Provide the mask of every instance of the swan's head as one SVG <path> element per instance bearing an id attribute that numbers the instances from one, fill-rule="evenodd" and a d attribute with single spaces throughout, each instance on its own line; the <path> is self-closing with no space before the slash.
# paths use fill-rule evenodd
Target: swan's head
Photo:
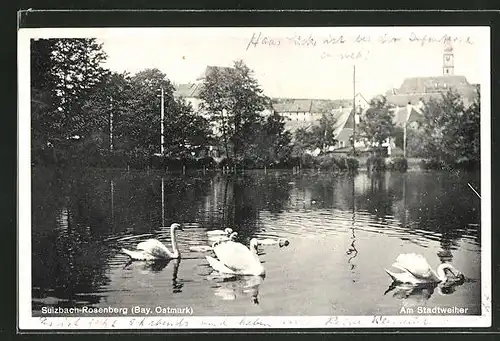
<path id="1" fill-rule="evenodd" d="M 250 249 L 254 251 L 255 251 L 256 254 L 258 251 L 258 245 L 260 244 L 257 238 L 252 238 L 250 241 Z"/>
<path id="2" fill-rule="evenodd" d="M 229 236 L 229 240 L 233 241 L 236 240 L 236 239 L 238 235 L 238 233 L 236 232 L 232 232 Z"/>
<path id="3" fill-rule="evenodd" d="M 284 247 L 289 245 L 289 241 L 286 239 L 281 239 L 281 237 L 278 241 L 279 247 Z"/>
<path id="4" fill-rule="evenodd" d="M 465 278 L 464 274 L 462 273 L 450 264 L 448 263 L 444 263 L 440 264 L 437 270 L 438 276 L 439 276 L 441 280 L 448 280 L 449 278 L 449 274 L 453 275 L 453 280 L 457 281 L 464 280 Z"/>
<path id="5" fill-rule="evenodd" d="M 181 224 L 177 223 L 172 223 L 174 224 L 171 224 L 170 228 L 175 231 L 176 230 L 184 231 L 183 230 L 183 228 Z"/>
<path id="6" fill-rule="evenodd" d="M 230 236 L 233 231 L 231 228 L 227 228 L 223 231 L 227 234 L 226 235 Z"/>

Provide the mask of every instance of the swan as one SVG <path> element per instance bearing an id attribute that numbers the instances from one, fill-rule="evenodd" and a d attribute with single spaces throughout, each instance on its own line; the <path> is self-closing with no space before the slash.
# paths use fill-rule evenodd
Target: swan
<path id="1" fill-rule="evenodd" d="M 237 232 L 233 232 L 229 237 L 223 236 L 210 238 L 212 239 L 216 239 L 213 242 L 211 246 L 207 245 L 197 245 L 189 247 L 189 250 L 195 252 L 207 252 L 212 251 L 215 246 L 222 242 L 223 242 L 231 240 L 235 241 L 237 234 Z"/>
<path id="2" fill-rule="evenodd" d="M 171 252 L 163 243 L 156 239 L 149 239 L 145 241 L 141 242 L 136 246 L 137 250 L 128 250 L 123 248 L 122 252 L 128 255 L 131 259 L 136 260 L 149 260 L 172 259 L 176 259 L 180 257 L 176 242 L 176 230 L 183 230 L 182 226 L 177 223 L 173 223 L 170 227 L 172 248 Z"/>
<path id="3" fill-rule="evenodd" d="M 289 245 L 289 241 L 287 239 L 277 238 L 279 239 L 267 238 L 265 239 L 261 239 L 259 240 L 259 244 L 264 245 L 278 245 L 281 247 L 287 246 Z"/>
<path id="4" fill-rule="evenodd" d="M 218 259 L 208 256 L 206 258 L 212 268 L 221 273 L 240 275 L 246 275 L 265 276 L 265 270 L 258 257 L 257 250 L 259 243 L 258 239 L 254 238 L 250 240 L 250 249 L 240 243 L 229 240 L 229 241 L 222 242 L 214 246 L 213 250 Z"/>
<path id="5" fill-rule="evenodd" d="M 465 278 L 463 274 L 452 266 L 451 264 L 445 263 L 440 264 L 436 270 L 437 271 L 432 270 L 426 259 L 422 255 L 411 253 L 407 254 L 401 254 L 397 257 L 396 262 L 391 265 L 403 271 L 403 272 L 396 273 L 385 269 L 386 273 L 396 282 L 414 284 L 414 285 L 428 283 L 443 283 L 449 280 L 446 272 L 450 272 L 456 280 L 462 280 Z"/>
<path id="6" fill-rule="evenodd" d="M 223 230 L 216 230 L 206 231 L 207 235 L 211 236 L 215 236 L 222 235 L 228 236 L 234 231 L 230 228 L 227 228 Z"/>
<path id="7" fill-rule="evenodd" d="M 212 247 L 222 242 L 226 242 L 231 240 L 234 241 L 235 241 L 237 236 L 238 236 L 238 232 L 235 231 L 228 236 L 224 236 L 210 237 L 213 243 L 212 242 Z"/>

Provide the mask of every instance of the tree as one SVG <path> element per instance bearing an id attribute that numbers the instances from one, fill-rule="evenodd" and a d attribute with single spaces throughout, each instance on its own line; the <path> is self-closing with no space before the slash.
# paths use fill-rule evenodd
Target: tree
<path id="1" fill-rule="evenodd" d="M 198 155 L 205 150 L 211 141 L 211 134 L 210 125 L 207 119 L 200 115 L 194 113 L 192 106 L 183 100 L 176 100 L 172 110 L 166 118 L 165 131 L 164 130 L 165 140 L 165 146 L 166 154 L 170 156 L 190 156 L 193 154 Z"/>
<path id="2" fill-rule="evenodd" d="M 269 99 L 263 95 L 263 92 L 254 76 L 253 78 L 252 71 L 241 61 L 235 61 L 233 68 L 210 68 L 211 72 L 206 75 L 200 95 L 203 101 L 201 107 L 204 110 L 210 115 L 212 123 L 220 133 L 225 152 L 227 157 L 231 157 L 231 150 L 233 159 L 242 159 L 242 152 L 248 145 L 248 140 L 252 134 L 256 124 L 262 123 L 262 119 L 261 114 L 269 103 Z"/>
<path id="3" fill-rule="evenodd" d="M 478 95 L 470 106 L 466 107 L 462 97 L 458 92 L 450 89 L 447 93 L 444 93 L 440 99 L 432 98 L 426 102 L 423 111 L 424 118 L 417 129 L 409 139 L 418 139 L 411 143 L 412 148 L 417 142 L 420 146 L 414 149 L 419 151 L 427 157 L 442 162 L 449 164 L 458 161 L 479 161 L 480 157 L 480 95 Z"/>
<path id="4" fill-rule="evenodd" d="M 95 39 L 85 39 L 40 39 L 31 41 L 31 77 L 32 99 L 32 133 L 36 144 L 32 147 L 36 148 L 48 145 L 52 145 L 59 149 L 66 149 L 69 145 L 71 137 L 82 133 L 82 129 L 86 124 L 86 118 L 83 114 L 81 107 L 84 100 L 95 87 L 102 82 L 108 72 L 100 65 L 106 60 L 106 55 L 102 49 L 102 45 L 98 44 Z"/>
<path id="5" fill-rule="evenodd" d="M 284 118 L 276 113 L 268 116 L 264 123 L 254 123 L 254 127 L 250 130 L 254 133 L 246 139 L 246 147 L 243 153 L 243 157 L 248 160 L 252 160 L 258 164 L 262 165 L 263 164 L 267 165 L 280 163 L 278 162 L 288 160 L 291 155 L 291 135 L 284 127 Z"/>
<path id="6" fill-rule="evenodd" d="M 126 139 L 126 143 L 125 148 L 133 155 L 144 158 L 160 152 L 161 148 L 161 90 L 163 87 L 164 95 L 164 99 L 165 127 L 170 124 L 169 120 L 177 111 L 177 106 L 173 96 L 174 89 L 171 83 L 161 71 L 157 69 L 145 69 L 131 77 L 131 85 L 133 96 L 129 103 L 129 110 L 123 116 L 121 122 L 122 132 Z"/>
<path id="7" fill-rule="evenodd" d="M 113 150 L 123 152 L 126 147 L 127 139 L 125 132 L 127 128 L 124 124 L 124 117 L 131 115 L 131 105 L 134 95 L 131 83 L 131 79 L 129 73 L 119 73 L 113 72 L 108 74 L 105 79 L 101 82 L 87 98 L 82 105 L 82 110 L 86 118 L 86 124 L 82 129 L 84 137 L 91 137 L 97 133 L 103 134 L 107 136 L 103 141 L 103 145 L 98 148 L 102 151 L 107 150 L 111 150 L 111 141 L 113 144 Z"/>
<path id="8" fill-rule="evenodd" d="M 301 154 L 308 150 L 320 149 L 321 153 L 325 153 L 330 146 L 334 146 L 337 142 L 335 138 L 334 132 L 337 127 L 338 120 L 332 113 L 324 113 L 320 119 L 318 125 L 313 125 L 309 130 L 302 128 L 296 130 L 295 135 L 295 146 L 294 148 L 295 154 Z"/>
<path id="9" fill-rule="evenodd" d="M 389 110 L 390 108 L 385 97 L 383 96 L 377 96 L 370 101 L 370 106 L 366 111 L 362 121 L 360 121 L 359 126 L 363 138 L 373 146 L 377 146 L 379 147 L 390 138 L 393 136 L 395 130 L 395 126 L 393 122 L 393 112 Z"/>

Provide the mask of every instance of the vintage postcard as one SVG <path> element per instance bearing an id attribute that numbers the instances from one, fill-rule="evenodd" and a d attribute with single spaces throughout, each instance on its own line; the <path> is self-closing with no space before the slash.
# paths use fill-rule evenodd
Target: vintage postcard
<path id="1" fill-rule="evenodd" d="M 233 329 L 476 327 L 491 327 L 490 28 L 477 26 L 389 27 L 207 27 L 18 29 L 19 111 L 18 330 Z"/>

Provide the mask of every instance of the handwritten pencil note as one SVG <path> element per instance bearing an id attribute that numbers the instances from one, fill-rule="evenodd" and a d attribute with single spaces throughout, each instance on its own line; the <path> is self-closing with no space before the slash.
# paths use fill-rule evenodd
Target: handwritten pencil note
<path id="1" fill-rule="evenodd" d="M 470 36 L 459 36 L 448 34 L 435 35 L 423 34 L 412 32 L 405 34 L 399 34 L 386 33 L 374 35 L 360 34 L 315 34 L 311 33 L 307 34 L 294 34 L 290 35 L 268 34 L 261 31 L 255 31 L 248 38 L 246 46 L 246 52 L 255 49 L 269 49 L 269 50 L 286 48 L 309 49 L 311 50 L 316 49 L 320 51 L 320 55 L 322 59 L 331 58 L 336 58 L 342 60 L 348 60 L 367 59 L 370 55 L 372 49 L 378 49 L 385 46 L 400 44 L 400 45 L 407 44 L 423 47 L 436 44 L 445 45 L 455 45 L 462 44 L 471 45 L 475 43 Z"/>

